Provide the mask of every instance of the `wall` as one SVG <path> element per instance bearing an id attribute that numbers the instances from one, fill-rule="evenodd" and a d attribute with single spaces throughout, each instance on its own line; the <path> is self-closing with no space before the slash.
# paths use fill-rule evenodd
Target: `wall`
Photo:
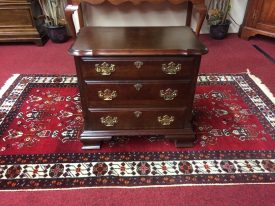
<path id="1" fill-rule="evenodd" d="M 186 4 L 178 5 L 172 5 L 168 3 L 159 4 L 155 4 L 143 3 L 141 5 L 135 6 L 131 4 L 124 4 L 117 6 L 113 6 L 108 3 L 103 3 L 105 4 L 94 6 L 84 6 L 84 12 L 86 15 L 86 24 L 90 26 L 168 26 L 178 26 L 185 25 L 186 13 Z M 232 7 L 230 11 L 231 15 L 238 24 L 242 23 L 246 7 L 246 5 L 248 0 L 232 0 Z M 230 25 L 229 32 L 233 33 L 237 33 L 240 27 L 234 23 Z M 208 25 L 204 22 L 201 33 L 208 33 L 209 30 Z M 193 14 L 192 21 L 192 28 L 195 28 L 197 16 Z M 206 0 L 206 5 L 208 5 L 208 0 Z"/>

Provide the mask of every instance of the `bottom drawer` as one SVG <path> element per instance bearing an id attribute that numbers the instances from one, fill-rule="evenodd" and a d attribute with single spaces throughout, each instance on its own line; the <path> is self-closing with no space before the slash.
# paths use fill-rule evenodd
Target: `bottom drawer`
<path id="1" fill-rule="evenodd" d="M 98 110 L 89 109 L 86 119 L 86 129 L 97 130 L 105 130 L 138 129 L 180 129 L 184 128 L 186 108 L 176 108 L 170 109 L 172 108 L 162 109 L 152 109 L 122 108 L 124 109 Z"/>

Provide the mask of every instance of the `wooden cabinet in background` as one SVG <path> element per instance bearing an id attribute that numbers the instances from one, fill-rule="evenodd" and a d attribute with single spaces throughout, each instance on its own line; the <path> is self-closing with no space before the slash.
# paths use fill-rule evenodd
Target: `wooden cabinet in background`
<path id="1" fill-rule="evenodd" d="M 23 0 L 0 0 L 0 42 L 33 42 L 39 45 L 43 45 L 46 39 L 46 35 L 42 31 L 37 24 L 38 19 L 35 22 L 34 17 L 36 16 L 36 12 L 39 11 L 38 3 L 37 1 Z"/>
<path id="2" fill-rule="evenodd" d="M 247 6 L 246 13 L 243 24 L 242 25 L 239 33 L 241 38 L 247 40 L 249 37 L 254 36 L 258 34 L 273 37 L 275 37 L 275 1 L 273 0 L 249 0 Z"/>

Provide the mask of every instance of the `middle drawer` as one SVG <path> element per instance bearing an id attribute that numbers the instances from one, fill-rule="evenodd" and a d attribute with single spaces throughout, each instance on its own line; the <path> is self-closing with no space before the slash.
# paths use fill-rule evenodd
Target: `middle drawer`
<path id="1" fill-rule="evenodd" d="M 190 95 L 190 81 L 177 81 L 134 81 L 112 82 L 85 81 L 84 92 L 85 100 L 88 107 L 96 108 L 127 107 L 180 107 L 185 106 L 187 102 Z"/>

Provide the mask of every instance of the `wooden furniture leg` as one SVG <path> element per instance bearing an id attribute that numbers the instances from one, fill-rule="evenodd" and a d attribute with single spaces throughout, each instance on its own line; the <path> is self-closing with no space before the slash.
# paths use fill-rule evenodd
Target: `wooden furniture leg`
<path id="1" fill-rule="evenodd" d="M 107 141 L 111 140 L 112 136 L 100 137 L 96 137 L 92 136 L 94 137 L 89 136 L 89 132 L 85 133 L 86 132 L 82 133 L 80 139 L 83 144 L 82 148 L 83 150 L 86 149 L 100 149 L 101 145 L 102 140 L 103 141 Z"/>
<path id="2" fill-rule="evenodd" d="M 195 134 L 192 128 L 191 123 L 187 123 L 186 126 L 184 133 L 180 135 L 165 135 L 166 140 L 167 139 L 174 140 L 175 144 L 175 147 L 179 148 L 192 147 L 194 146 L 194 141 L 195 143 L 196 138 Z"/>

